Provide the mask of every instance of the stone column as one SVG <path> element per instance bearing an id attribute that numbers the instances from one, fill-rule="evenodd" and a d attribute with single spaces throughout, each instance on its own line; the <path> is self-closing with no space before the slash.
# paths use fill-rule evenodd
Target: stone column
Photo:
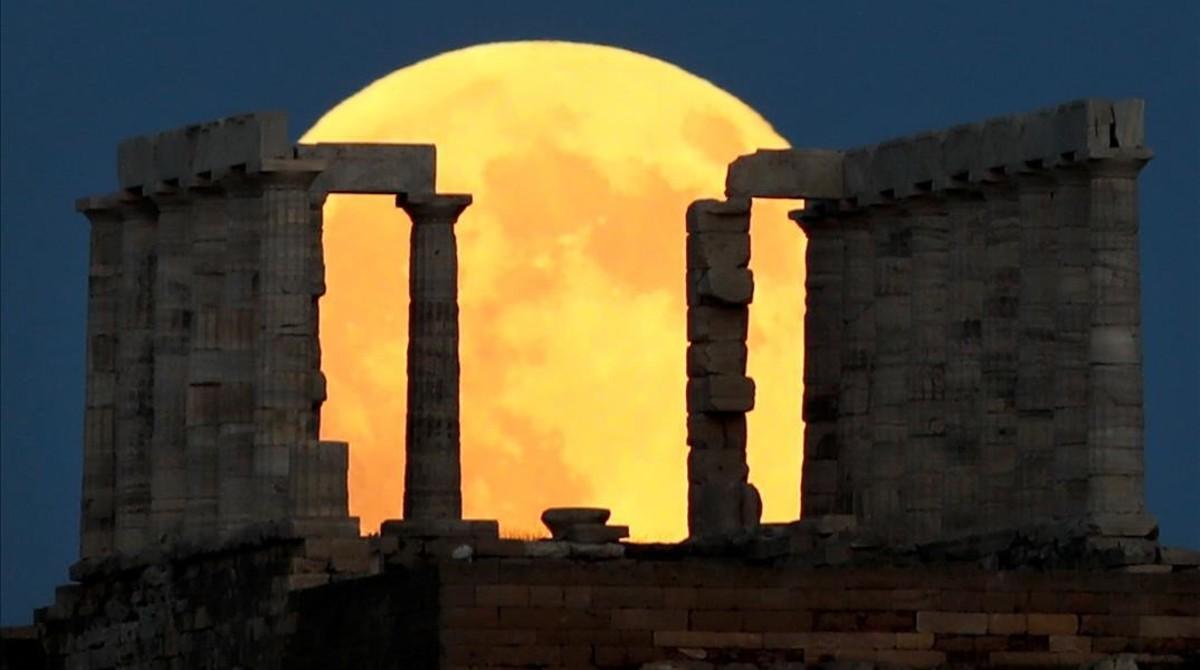
<path id="1" fill-rule="evenodd" d="M 871 229 L 875 248 L 875 364 L 871 372 L 870 412 L 872 429 L 871 470 L 864 517 L 870 528 L 880 533 L 889 541 L 903 540 L 909 535 L 901 492 L 905 461 L 904 450 L 908 441 L 909 366 L 911 353 L 912 317 L 912 221 L 909 213 L 893 208 L 872 211 Z"/>
<path id="2" fill-rule="evenodd" d="M 1089 357 L 1088 362 L 1088 514 L 1095 516 L 1131 516 L 1144 514 L 1144 436 L 1142 358 L 1140 327 L 1140 267 L 1138 241 L 1137 176 L 1150 157 L 1149 151 L 1131 151 L 1088 164 L 1089 192 L 1088 225 L 1089 229 L 1091 317 L 1088 328 Z"/>
<path id="3" fill-rule="evenodd" d="M 152 538 L 178 538 L 183 529 L 187 492 L 187 474 L 185 425 L 192 312 L 191 239 L 191 211 L 187 193 L 172 189 L 151 196 L 159 209 L 156 255 L 154 319 L 154 369 L 153 396 L 154 428 L 150 454 L 150 504 Z"/>
<path id="4" fill-rule="evenodd" d="M 89 199 L 78 202 L 76 208 L 88 217 L 90 224 L 90 259 L 88 281 L 88 308 L 86 354 L 86 371 L 82 498 L 80 524 L 80 556 L 84 558 L 110 554 L 115 550 L 116 480 L 116 404 L 118 364 L 117 353 L 120 338 L 119 315 L 122 275 L 123 219 L 117 203 L 109 200 Z"/>
<path id="5" fill-rule="evenodd" d="M 154 347 L 156 268 L 157 210 L 148 198 L 132 197 L 121 203 L 120 214 L 122 218 L 121 273 L 117 311 L 118 324 L 116 381 L 115 514 L 115 549 L 120 552 L 132 552 L 142 547 L 149 535 L 151 500 L 151 472 L 150 453 L 154 428 Z"/>
<path id="6" fill-rule="evenodd" d="M 291 502 L 290 516 L 294 519 L 348 519 L 347 477 L 349 444 L 343 442 L 310 440 L 293 446 L 289 497 Z M 309 292 L 318 300 L 325 292 L 325 268 L 323 254 L 323 208 L 327 193 L 315 186 L 309 195 L 309 211 L 312 233 L 308 280 Z M 319 435 L 320 406 L 326 399 L 325 377 L 321 370 L 321 353 L 319 337 L 312 337 L 310 354 L 314 383 L 312 398 L 315 429 Z M 319 302 L 314 302 L 314 317 L 319 323 Z"/>
<path id="7" fill-rule="evenodd" d="M 982 399 L 984 408 L 981 462 L 981 508 L 978 516 L 991 528 L 1013 527 L 1017 520 L 1013 503 L 1017 457 L 1016 385 L 1017 381 L 1017 313 L 1020 291 L 1020 262 L 1021 236 L 1019 203 L 1009 183 L 983 184 L 982 191 L 985 201 L 985 225 L 984 240 L 986 261 L 983 306 L 981 372 L 983 379 Z"/>
<path id="8" fill-rule="evenodd" d="M 747 358 L 748 307 L 753 295 L 753 278 L 748 267 L 750 256 L 750 201 L 746 198 L 732 198 L 727 201 L 703 200 L 692 203 L 687 212 L 687 334 L 689 345 L 687 354 L 688 468 L 688 521 L 690 537 L 727 535 L 758 524 L 761 513 L 761 499 L 749 483 L 746 456 L 746 414 L 754 405 L 754 382 L 745 375 Z"/>
<path id="9" fill-rule="evenodd" d="M 851 512 L 860 519 L 867 508 L 865 496 L 870 480 L 873 440 L 870 399 L 872 395 L 871 372 L 875 364 L 875 249 L 868 218 L 861 212 L 855 212 L 842 219 L 844 243 L 842 297 L 844 319 L 841 362 L 842 366 L 838 411 L 838 437 L 842 455 L 838 465 L 848 468 L 852 500 Z"/>
<path id="10" fill-rule="evenodd" d="M 804 330 L 805 338 L 803 419 L 805 423 L 803 468 L 801 492 L 801 509 L 803 517 L 852 513 L 852 502 L 849 463 L 842 463 L 843 450 L 839 440 L 838 423 L 842 368 L 844 240 L 840 221 L 820 203 L 809 201 L 796 219 L 806 235 L 805 286 L 806 306 Z"/>
<path id="11" fill-rule="evenodd" d="M 912 201 L 910 216 L 910 338 L 907 359 L 907 438 L 904 448 L 904 479 L 901 489 L 901 499 L 911 540 L 924 541 L 935 539 L 941 532 L 946 468 L 949 463 L 946 451 L 946 409 L 945 394 L 948 264 L 948 219 L 941 203 L 930 198 Z"/>
<path id="12" fill-rule="evenodd" d="M 316 297 L 313 292 L 312 274 L 316 264 L 314 258 L 316 229 L 311 214 L 309 187 L 319 172 L 303 164 L 261 174 L 263 223 L 259 247 L 259 302 L 261 325 L 257 350 L 258 373 L 256 383 L 256 435 L 253 454 L 255 507 L 259 521 L 287 518 L 290 510 L 291 452 L 298 445 L 315 444 L 318 438 L 314 397 L 318 381 L 315 356 L 317 329 Z"/>
<path id="13" fill-rule="evenodd" d="M 227 420 L 226 377 L 229 371 L 222 344 L 221 312 L 226 267 L 227 231 L 224 194 L 215 188 L 202 188 L 191 191 L 191 224 L 190 255 L 192 276 L 191 307 L 192 319 L 188 354 L 185 457 L 187 476 L 187 499 L 185 509 L 186 535 L 195 542 L 215 540 L 219 524 L 219 450 L 221 427 Z"/>
<path id="14" fill-rule="evenodd" d="M 1057 266 L 1054 309 L 1054 395 L 1053 422 L 1055 516 L 1064 519 L 1082 515 L 1087 506 L 1089 461 L 1088 446 L 1088 424 L 1089 334 L 1092 311 L 1092 301 L 1090 276 L 1092 260 L 1088 214 L 1090 203 L 1089 181 L 1083 169 L 1077 167 L 1054 170 L 1056 189 L 1053 202 L 1054 224 L 1057 241 L 1055 260 Z"/>
<path id="15" fill-rule="evenodd" d="M 410 255 L 410 285 L 405 485 L 403 508 L 404 519 L 418 521 L 458 520 L 462 518 L 459 405 L 460 368 L 458 347 L 457 250 L 454 224 L 471 201 L 469 195 L 438 195 L 402 196 L 397 197 L 397 206 L 403 208 L 412 221 Z"/>
<path id="16" fill-rule="evenodd" d="M 1056 349 L 1055 306 L 1057 295 L 1057 242 L 1054 210 L 1055 184 L 1047 173 L 1035 173 L 1018 177 L 1016 181 L 1020 210 L 1020 290 L 1018 307 L 1016 408 L 1017 412 L 1017 453 L 1015 510 L 1022 525 L 1046 521 L 1053 511 L 1054 425 Z"/>
<path id="17" fill-rule="evenodd" d="M 980 473 L 984 416 L 982 358 L 982 330 L 987 260 L 985 241 L 986 229 L 986 204 L 978 192 L 957 191 L 947 194 L 945 204 L 948 212 L 949 258 L 946 302 L 945 443 L 946 465 L 943 492 L 942 530 L 945 535 L 960 535 L 973 530 L 979 514 L 983 479 Z"/>
<path id="18" fill-rule="evenodd" d="M 226 230 L 225 263 L 219 313 L 219 341 L 225 374 L 221 392 L 226 403 L 219 435 L 218 458 L 218 523 L 220 534 L 229 536 L 256 518 L 254 499 L 254 456 L 257 371 L 257 353 L 262 325 L 259 304 L 260 239 L 265 216 L 261 186 L 250 179 L 230 177 L 223 184 Z"/>

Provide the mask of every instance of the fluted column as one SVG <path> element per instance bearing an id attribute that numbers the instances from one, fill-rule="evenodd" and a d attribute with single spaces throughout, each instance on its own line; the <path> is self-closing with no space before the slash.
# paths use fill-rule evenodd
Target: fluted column
<path id="1" fill-rule="evenodd" d="M 1017 380 L 1017 315 L 1020 291 L 1020 260 L 1021 238 L 1019 201 L 1006 183 L 983 185 L 985 226 L 984 237 L 985 274 L 981 342 L 981 361 L 983 416 L 980 465 L 981 477 L 981 498 L 979 519 L 989 528 L 1012 527 L 1017 521 L 1012 500 L 1016 480 L 1017 446 L 1016 388 Z"/>
<path id="2" fill-rule="evenodd" d="M 1056 265 L 1054 315 L 1054 397 L 1053 419 L 1055 516 L 1062 518 L 1079 517 L 1087 508 L 1089 457 L 1088 449 L 1089 397 L 1089 334 L 1092 312 L 1091 282 L 1090 277 L 1092 260 L 1089 219 L 1090 191 L 1086 172 L 1078 166 L 1055 170 L 1056 188 L 1053 205 L 1057 242 L 1055 257 Z"/>
<path id="3" fill-rule="evenodd" d="M 942 203 L 931 198 L 913 202 L 909 219 L 911 260 L 910 321 L 907 385 L 907 439 L 904 449 L 904 481 L 900 491 L 907 526 L 914 540 L 930 540 L 942 531 L 943 494 L 949 461 L 946 446 L 946 403 L 945 392 L 948 258 L 948 220 Z"/>
<path id="4" fill-rule="evenodd" d="M 805 423 L 803 471 L 801 493 L 802 515 L 806 517 L 838 513 L 850 513 L 852 505 L 849 463 L 842 463 L 843 450 L 839 439 L 838 422 L 842 368 L 844 240 L 841 225 L 831 212 L 822 212 L 822 204 L 813 202 L 796 218 L 807 237 L 805 269 L 805 345 L 803 418 Z"/>
<path id="5" fill-rule="evenodd" d="M 1055 369 L 1055 303 L 1057 295 L 1057 238 L 1054 212 L 1055 184 L 1052 177 L 1043 172 L 1018 177 L 1016 181 L 1020 210 L 1020 289 L 1018 306 L 1016 407 L 1017 413 L 1017 452 L 1015 509 L 1020 523 L 1029 524 L 1043 520 L 1053 508 Z"/>
<path id="6" fill-rule="evenodd" d="M 870 482 L 873 438 L 870 401 L 872 394 L 871 373 L 875 360 L 875 248 L 867 217 L 860 210 L 842 219 L 844 243 L 843 264 L 843 320 L 840 390 L 838 406 L 838 440 L 842 455 L 839 465 L 848 469 L 852 500 L 851 512 L 861 519 L 866 506 L 865 493 Z"/>
<path id="7" fill-rule="evenodd" d="M 912 321 L 912 220 L 908 213 L 891 208 L 872 212 L 871 228 L 875 249 L 875 364 L 871 371 L 870 409 L 872 429 L 871 471 L 864 516 L 869 526 L 881 533 L 890 541 L 908 537 L 904 507 L 901 498 L 905 461 L 905 449 L 908 442 L 908 415 Z"/>
<path id="8" fill-rule="evenodd" d="M 261 521 L 285 518 L 290 513 L 291 455 L 294 448 L 317 444 L 316 396 L 318 367 L 314 355 L 318 324 L 312 274 L 315 266 L 313 237 L 317 234 L 311 214 L 309 186 L 320 171 L 298 164 L 293 170 L 288 167 L 261 175 L 263 223 L 259 246 L 259 303 L 261 326 L 257 348 L 256 423 L 253 463 L 256 514 Z"/>
<path id="9" fill-rule="evenodd" d="M 1149 151 L 1132 152 L 1087 164 L 1089 183 L 1088 222 L 1089 231 L 1091 316 L 1088 331 L 1089 356 L 1088 365 L 1089 408 L 1088 421 L 1088 513 L 1094 515 L 1140 515 L 1144 513 L 1144 433 L 1142 355 L 1140 324 L 1140 265 L 1138 239 L 1137 175 L 1150 157 Z"/>
<path id="10" fill-rule="evenodd" d="M 169 189 L 152 196 L 159 210 L 158 229 L 155 247 L 154 329 L 153 333 L 154 367 L 153 398 L 154 428 L 150 454 L 151 529 L 154 537 L 178 537 L 183 529 L 187 492 L 186 443 L 185 429 L 190 331 L 190 323 L 193 316 L 191 301 L 192 284 L 190 234 L 190 204 L 185 192 Z"/>
<path id="11" fill-rule="evenodd" d="M 983 396 L 982 329 L 987 261 L 985 241 L 986 225 L 985 204 L 979 192 L 950 192 L 945 199 L 948 216 L 948 273 L 946 302 L 945 441 L 946 466 L 943 489 L 942 532 L 950 536 L 973 530 L 979 514 L 983 480 L 980 471 L 981 466 L 984 407 Z"/>
<path id="12" fill-rule="evenodd" d="M 406 520 L 459 520 L 462 516 L 459 404 L 460 367 L 458 346 L 457 249 L 454 225 L 471 200 L 470 195 L 440 195 L 406 196 L 397 197 L 397 206 L 403 208 L 411 220 L 409 332 L 407 381 L 406 455 L 403 515 Z"/>
<path id="13" fill-rule="evenodd" d="M 223 535 L 231 534 L 255 518 L 254 493 L 254 443 L 256 435 L 255 419 L 257 376 L 257 351 L 262 327 L 259 300 L 260 241 L 265 214 L 260 184 L 243 177 L 228 179 L 223 185 L 226 232 L 225 270 L 221 292 L 219 318 L 219 342 L 225 375 L 221 391 L 227 403 L 220 428 L 218 450 L 218 528 Z"/>
<path id="14" fill-rule="evenodd" d="M 80 557 L 90 557 L 113 553 L 115 546 L 116 477 L 116 405 L 118 360 L 120 287 L 122 280 L 122 217 L 117 202 L 89 199 L 76 204 L 90 221 L 90 258 L 88 280 L 88 300 L 83 474 L 80 525 Z"/>
<path id="15" fill-rule="evenodd" d="M 227 222 L 224 209 L 224 194 L 214 188 L 192 189 L 190 251 L 192 276 L 190 337 L 188 354 L 185 459 L 187 471 L 187 497 L 185 509 L 185 523 L 188 537 L 201 541 L 215 537 L 218 530 L 218 512 L 219 447 L 221 427 L 227 420 L 226 411 L 231 405 L 227 398 L 226 377 L 229 372 L 222 347 L 220 322 L 227 253 Z"/>

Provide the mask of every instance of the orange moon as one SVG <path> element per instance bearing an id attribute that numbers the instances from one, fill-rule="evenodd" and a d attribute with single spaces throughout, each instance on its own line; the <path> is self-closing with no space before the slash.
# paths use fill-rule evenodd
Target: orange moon
<path id="1" fill-rule="evenodd" d="M 667 62 L 621 49 L 585 44 L 540 41 L 486 44 L 439 55 L 384 76 L 331 109 L 300 141 L 430 143 L 438 145 L 438 191 L 475 196 L 459 223 L 461 402 L 464 515 L 473 518 L 498 518 L 504 536 L 541 536 L 539 513 L 550 506 L 591 505 L 612 508 L 614 523 L 629 524 L 635 540 L 675 540 L 686 536 L 685 294 L 685 209 L 694 199 L 722 196 L 727 162 L 754 149 L 789 146 L 756 111 L 718 87 Z M 325 203 L 324 238 L 328 290 L 320 303 L 320 336 L 329 397 L 322 410 L 321 437 L 349 441 L 351 510 L 371 533 L 381 520 L 400 517 L 403 481 L 409 221 L 389 197 L 333 196 Z M 790 520 L 799 516 L 804 238 L 785 213 L 796 203 L 755 201 L 751 264 L 757 283 L 751 318 L 749 373 L 758 383 L 757 407 L 749 416 L 749 475 L 763 496 L 765 520 Z"/>

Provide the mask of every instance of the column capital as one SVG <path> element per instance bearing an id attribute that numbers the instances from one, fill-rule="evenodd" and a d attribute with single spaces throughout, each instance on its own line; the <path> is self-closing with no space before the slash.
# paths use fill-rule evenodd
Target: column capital
<path id="1" fill-rule="evenodd" d="M 411 194 L 401 193 L 396 196 L 396 206 L 402 209 L 408 214 L 414 225 L 430 223 L 455 224 L 462 213 L 473 201 L 473 197 L 469 194 Z"/>
<path id="2" fill-rule="evenodd" d="M 78 199 L 75 203 L 75 210 L 83 214 L 91 221 L 102 221 L 112 217 L 121 219 L 134 218 L 138 215 L 153 216 L 157 214 L 157 205 L 149 198 L 128 192 L 119 192 L 110 194 L 89 196 Z"/>
<path id="3" fill-rule="evenodd" d="M 194 195 L 188 189 L 164 186 L 146 194 L 147 199 L 151 201 L 157 207 L 160 212 L 180 209 L 189 205 Z"/>
<path id="4" fill-rule="evenodd" d="M 1152 158 L 1154 153 L 1145 149 L 1120 152 L 1109 156 L 1088 160 L 1080 165 L 1083 172 L 1089 177 L 1126 178 L 1134 179 Z"/>

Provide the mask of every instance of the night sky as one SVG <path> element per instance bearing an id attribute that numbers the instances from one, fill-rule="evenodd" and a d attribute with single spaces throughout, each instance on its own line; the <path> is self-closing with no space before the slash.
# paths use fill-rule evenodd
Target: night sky
<path id="1" fill-rule="evenodd" d="M 618 46 L 667 60 L 728 90 L 761 112 L 794 146 L 842 148 L 1085 97 L 1141 97 L 1147 100 L 1147 143 L 1157 155 L 1141 175 L 1141 199 L 1148 502 L 1169 545 L 1200 546 L 1200 201 L 1200 2 L 977 2 L 834 3 L 836 10 L 795 2 L 502 2 L 490 3 L 130 2 L 68 3 L 33 0 L 0 4 L 2 88 L 2 263 L 0 463 L 2 467 L 0 593 L 3 624 L 28 622 L 33 607 L 47 604 L 77 553 L 88 230 L 86 220 L 72 210 L 76 197 L 115 189 L 115 144 L 124 137 L 258 109 L 286 109 L 296 138 L 326 110 L 380 76 L 439 53 L 478 43 L 524 39 L 556 39 Z"/>

